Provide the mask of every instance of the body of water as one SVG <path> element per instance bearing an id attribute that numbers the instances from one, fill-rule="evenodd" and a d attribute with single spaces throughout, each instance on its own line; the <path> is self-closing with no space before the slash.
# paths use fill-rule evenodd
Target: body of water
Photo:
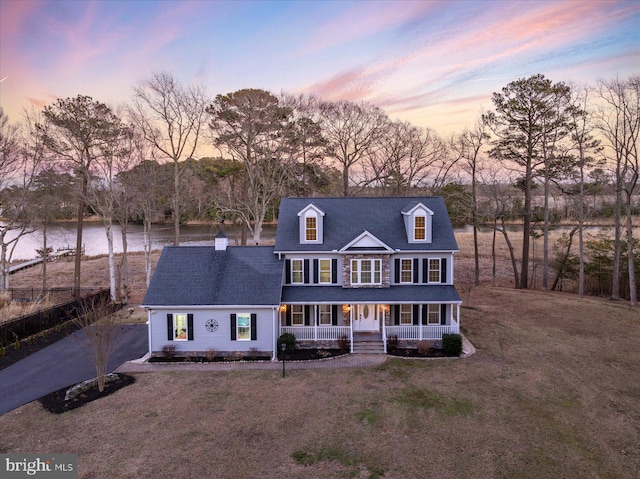
<path id="1" fill-rule="evenodd" d="M 94 256 L 107 254 L 108 250 L 105 229 L 102 223 L 91 222 L 83 224 L 83 240 L 85 255 Z M 218 226 L 204 225 L 182 225 L 180 231 L 181 245 L 213 245 L 215 236 L 218 231 Z M 47 244 L 55 250 L 68 247 L 75 248 L 76 240 L 76 222 L 66 222 L 49 226 L 47 233 Z M 36 250 L 43 247 L 43 232 L 39 230 L 26 235 L 19 239 L 12 257 L 12 261 L 21 260 L 29 260 L 37 257 Z M 151 233 L 152 249 L 161 249 L 165 246 L 173 244 L 174 230 L 172 224 L 153 225 Z M 127 231 L 127 247 L 129 252 L 144 251 L 143 225 L 129 224 Z M 114 246 L 114 251 L 118 253 L 122 252 L 121 228 L 115 224 L 113 228 Z M 266 225 L 263 232 L 262 239 L 275 239 L 275 225 Z M 229 237 L 230 244 L 234 244 L 235 234 L 234 228 L 230 227 L 224 231 Z"/>
<path id="2" fill-rule="evenodd" d="M 86 256 L 104 255 L 108 253 L 105 229 L 101 222 L 85 222 L 83 230 L 83 242 Z M 218 225 L 183 225 L 180 232 L 181 240 L 181 245 L 214 245 L 214 238 L 218 230 Z M 74 248 L 76 241 L 76 222 L 65 222 L 50 226 L 47 233 L 47 244 L 55 250 L 69 247 Z M 29 260 L 37 257 L 36 249 L 42 248 L 43 233 L 39 230 L 24 236 L 19 240 L 12 257 L 12 261 L 23 260 Z M 172 224 L 161 224 L 153 226 L 151 234 L 152 244 L 152 249 L 161 249 L 165 246 L 173 244 L 173 236 L 174 232 Z M 144 251 L 143 226 L 136 224 L 130 224 L 127 230 L 128 252 Z M 117 254 L 122 252 L 121 230 L 117 224 L 113 226 L 114 250 Z M 262 240 L 275 240 L 276 225 L 265 225 L 262 235 Z M 225 232 L 229 238 L 229 243 L 233 245 L 237 236 L 239 245 L 239 230 L 229 226 L 225 226 Z M 454 233 L 472 233 L 472 226 L 468 225 L 464 227 L 454 228 Z M 522 232 L 522 225 L 507 225 L 508 232 Z M 591 226 L 588 231 L 593 232 L 601 228 Z M 554 228 L 566 229 L 571 230 L 566 225 Z M 480 231 L 492 231 L 487 226 Z M 250 245 L 251 235 L 247 241 Z"/>

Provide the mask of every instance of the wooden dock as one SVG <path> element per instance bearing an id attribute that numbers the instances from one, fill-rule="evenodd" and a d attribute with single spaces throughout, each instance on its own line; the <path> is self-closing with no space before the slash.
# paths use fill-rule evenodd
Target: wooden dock
<path id="1" fill-rule="evenodd" d="M 44 258 L 40 257 L 35 259 L 20 263 L 9 267 L 8 269 L 9 275 L 37 265 L 42 263 Z M 75 248 L 62 248 L 48 255 L 48 260 L 53 261 L 62 257 L 71 256 L 75 255 Z"/>

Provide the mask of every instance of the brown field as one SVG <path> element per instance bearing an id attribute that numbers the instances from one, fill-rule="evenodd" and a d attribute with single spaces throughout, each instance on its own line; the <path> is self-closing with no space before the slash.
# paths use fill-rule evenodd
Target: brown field
<path id="1" fill-rule="evenodd" d="M 137 373 L 137 382 L 107 397 L 60 416 L 48 414 L 37 401 L 0 417 L 0 452 L 72 452 L 78 454 L 81 478 L 263 478 L 429 478 L 433 477 L 530 478 L 637 478 L 640 468 L 640 314 L 623 303 L 559 293 L 547 293 L 481 286 L 473 291 L 473 308 L 463 308 L 462 325 L 478 352 L 467 359 L 424 360 L 390 359 L 380 367 L 343 370 L 294 370 L 283 379 L 278 371 Z"/>
<path id="2" fill-rule="evenodd" d="M 0 417 L 0 452 L 77 452 L 80 478 L 388 478 L 635 478 L 640 474 L 640 309 L 631 309 L 625 303 L 566 294 L 490 287 L 490 258 L 483 253 L 483 285 L 472 290 L 469 306 L 462 309 L 462 328 L 478 352 L 467 359 L 420 360 L 390 359 L 379 367 L 342 370 L 291 370 L 283 380 L 279 371 L 194 372 L 137 373 L 137 382 L 105 398 L 59 416 L 47 413 L 37 401 Z M 106 281 L 106 258 L 88 260 L 84 276 L 99 285 Z M 461 272 L 469 267 L 471 241 L 458 236 L 461 251 L 456 264 Z M 38 276 L 37 268 L 12 277 L 13 285 L 28 284 Z M 141 254 L 132 263 L 136 284 L 143 284 Z M 509 286 L 510 266 L 503 261 L 499 285 Z M 67 281 L 62 262 L 55 277 Z"/>

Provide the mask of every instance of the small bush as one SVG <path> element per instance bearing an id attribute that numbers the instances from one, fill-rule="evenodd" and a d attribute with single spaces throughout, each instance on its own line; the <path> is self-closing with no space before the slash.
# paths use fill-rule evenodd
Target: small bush
<path id="1" fill-rule="evenodd" d="M 391 335 L 387 340 L 387 351 L 394 354 L 398 347 L 399 340 L 397 335 Z"/>
<path id="2" fill-rule="evenodd" d="M 173 359 L 176 355 L 176 346 L 173 344 L 167 344 L 162 347 L 162 355 L 164 359 Z"/>
<path id="3" fill-rule="evenodd" d="M 350 351 L 350 342 L 349 338 L 345 335 L 343 335 L 343 336 L 339 338 L 338 343 L 339 349 L 344 352 L 346 352 Z"/>
<path id="4" fill-rule="evenodd" d="M 462 349 L 462 336 L 459 334 L 442 334 L 442 344 L 443 350 L 447 356 L 460 356 Z"/>
<path id="5" fill-rule="evenodd" d="M 427 356 L 431 348 L 431 342 L 429 341 L 419 341 L 417 345 L 417 350 L 420 355 Z"/>
<path id="6" fill-rule="evenodd" d="M 294 334 L 290 333 L 283 333 L 278 339 L 277 344 L 278 350 L 278 354 L 280 354 L 282 350 L 282 344 L 286 344 L 285 353 L 288 354 L 294 354 L 296 347 L 296 339 Z"/>
<path id="7" fill-rule="evenodd" d="M 219 358 L 220 357 L 220 353 L 214 348 L 208 348 L 205 353 L 205 357 L 207 361 L 212 362 Z"/>
<path id="8" fill-rule="evenodd" d="M 255 360 L 258 358 L 259 354 L 259 352 L 257 348 L 255 347 L 251 347 L 249 353 L 249 357 L 251 360 Z"/>
<path id="9" fill-rule="evenodd" d="M 238 361 L 242 360 L 243 356 L 243 353 L 239 351 L 229 351 L 226 357 L 227 361 Z"/>

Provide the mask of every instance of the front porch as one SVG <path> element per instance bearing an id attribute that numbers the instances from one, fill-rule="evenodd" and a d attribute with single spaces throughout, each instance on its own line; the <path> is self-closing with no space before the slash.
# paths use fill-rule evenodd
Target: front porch
<path id="1" fill-rule="evenodd" d="M 335 347 L 339 342 L 349 342 L 350 352 L 369 352 L 373 349 L 386 353 L 389 338 L 410 342 L 425 340 L 440 340 L 443 334 L 459 333 L 460 303 L 396 304 L 368 304 L 316 305 L 307 304 L 303 305 L 290 304 L 281 306 L 280 330 L 279 334 L 289 333 L 294 335 L 297 341 L 321 348 Z"/>

